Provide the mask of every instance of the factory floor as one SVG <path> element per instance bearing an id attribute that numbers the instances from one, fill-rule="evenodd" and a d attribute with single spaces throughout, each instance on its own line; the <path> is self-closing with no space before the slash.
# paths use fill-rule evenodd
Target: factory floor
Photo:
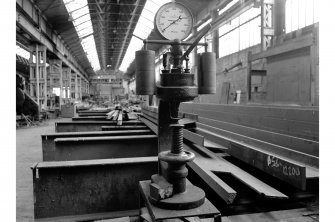
<path id="1" fill-rule="evenodd" d="M 66 121 L 71 119 L 69 118 L 61 118 L 57 119 L 53 119 L 44 121 L 38 126 L 26 127 L 18 128 L 16 131 L 16 221 L 33 221 L 33 189 L 32 172 L 30 168 L 34 163 L 42 161 L 42 155 L 41 134 L 51 133 L 55 133 L 55 122 Z"/>

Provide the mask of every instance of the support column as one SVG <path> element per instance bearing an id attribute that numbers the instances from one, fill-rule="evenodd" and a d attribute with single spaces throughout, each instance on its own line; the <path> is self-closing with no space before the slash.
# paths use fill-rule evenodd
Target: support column
<path id="1" fill-rule="evenodd" d="M 273 18 L 274 31 L 274 35 L 277 36 L 278 36 L 285 33 L 286 28 L 285 25 L 285 8 L 286 0 L 281 0 L 279 1 L 275 1 L 273 7 L 273 14 L 272 18 Z"/>
<path id="2" fill-rule="evenodd" d="M 80 100 L 82 100 L 82 78 L 80 75 L 80 79 L 78 80 L 80 80 L 79 84 L 80 88 L 79 92 L 80 94 Z"/>
<path id="3" fill-rule="evenodd" d="M 69 98 L 71 101 L 72 97 L 72 71 L 70 68 L 69 77 Z"/>
<path id="4" fill-rule="evenodd" d="M 197 67 L 198 63 L 197 56 L 197 47 L 196 47 L 192 50 L 191 55 L 192 57 L 193 55 L 193 69 L 195 70 L 191 70 L 191 73 L 195 73 L 195 74 L 194 78 L 197 79 Z M 197 30 L 196 28 L 192 28 L 192 35 L 193 37 L 197 35 Z"/>
<path id="5" fill-rule="evenodd" d="M 64 89 L 64 100 L 66 104 L 68 100 L 68 99 L 67 84 L 68 86 L 67 77 L 68 72 L 67 74 L 67 68 L 63 68 L 63 81 L 64 87 L 63 85 Z"/>
<path id="6" fill-rule="evenodd" d="M 84 90 L 85 96 L 87 93 L 87 82 L 88 81 L 84 80 Z"/>
<path id="7" fill-rule="evenodd" d="M 54 60 L 49 60 L 49 65 L 50 65 L 49 69 L 50 87 L 49 93 L 50 105 L 52 107 L 56 105 L 55 102 L 55 98 L 53 92 L 53 88 L 57 88 L 61 89 L 61 79 L 60 79 L 62 71 L 62 61 L 58 59 L 52 59 Z M 59 99 L 59 106 L 61 102 L 61 99 Z M 60 98 L 60 94 L 59 97 Z"/>
<path id="8" fill-rule="evenodd" d="M 47 109 L 48 94 L 47 87 L 48 89 L 47 79 L 46 58 L 46 48 L 47 47 L 43 46 L 43 64 L 44 80 L 44 109 Z"/>
<path id="9" fill-rule="evenodd" d="M 36 61 L 35 66 L 36 85 L 36 93 L 37 103 L 39 107 L 39 111 L 41 109 L 40 106 L 40 86 L 39 81 L 40 77 L 39 72 L 39 58 L 40 60 L 39 55 L 38 44 L 36 44 L 36 48 L 35 53 L 36 53 L 35 57 Z"/>
<path id="10" fill-rule="evenodd" d="M 274 35 L 274 31 L 272 23 L 273 17 L 272 9 L 274 2 L 274 0 L 261 0 L 261 49 L 262 51 L 266 50 L 270 45 L 271 47 L 271 40 Z"/>
<path id="11" fill-rule="evenodd" d="M 63 105 L 63 75 L 62 64 L 61 62 L 60 71 L 60 89 L 59 104 L 60 106 Z"/>
<path id="12" fill-rule="evenodd" d="M 75 75 L 75 99 L 78 99 L 79 95 L 78 94 L 78 76 L 76 72 Z"/>
<path id="13" fill-rule="evenodd" d="M 85 83 L 85 94 L 87 94 L 87 81 L 86 79 L 84 85 Z"/>
<path id="14" fill-rule="evenodd" d="M 29 66 L 30 71 L 29 86 L 30 84 L 29 95 L 32 97 L 34 97 L 34 92 L 33 77 L 33 71 L 34 73 L 33 64 L 33 54 L 34 53 L 30 52 L 30 57 L 29 61 L 30 67 Z"/>
<path id="15" fill-rule="evenodd" d="M 51 71 L 51 64 L 48 65 L 50 65 L 49 68 L 49 72 L 50 70 L 49 75 L 50 81 L 49 94 L 50 104 L 50 108 L 53 108 L 54 107 L 53 92 L 53 74 L 52 76 L 50 69 Z"/>
<path id="16" fill-rule="evenodd" d="M 212 52 L 215 52 L 216 54 L 216 58 L 219 58 L 219 29 L 217 29 L 213 31 L 212 36 Z M 213 10 L 212 9 L 211 14 L 212 21 L 215 21 L 218 16 L 218 12 L 217 10 Z"/>
<path id="17" fill-rule="evenodd" d="M 72 70 L 68 67 L 62 69 L 63 76 L 63 80 L 64 96 L 64 102 L 65 100 L 67 104 L 69 101 L 69 92 L 68 87 L 69 89 L 69 85 L 70 79 L 69 81 L 71 71 Z"/>

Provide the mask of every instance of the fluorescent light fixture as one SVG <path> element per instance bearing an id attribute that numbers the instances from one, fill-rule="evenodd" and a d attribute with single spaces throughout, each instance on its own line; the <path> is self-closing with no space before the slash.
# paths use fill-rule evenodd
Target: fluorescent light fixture
<path id="1" fill-rule="evenodd" d="M 78 35 L 81 40 L 81 44 L 94 71 L 100 70 L 100 66 L 98 57 L 94 38 L 92 34 L 93 33 L 93 29 L 90 14 L 89 12 L 87 0 L 63 0 L 65 6 L 74 25 Z"/>
<path id="2" fill-rule="evenodd" d="M 143 45 L 143 41 L 138 38 L 145 39 L 147 39 L 154 27 L 154 17 L 159 8 L 164 4 L 168 2 L 171 2 L 171 0 L 161 0 L 159 1 L 147 0 L 140 17 L 134 31 L 129 45 L 120 67 L 118 69 L 124 72 L 126 71 L 130 63 L 134 60 L 135 56 L 135 51 L 137 51 L 141 49 Z"/>

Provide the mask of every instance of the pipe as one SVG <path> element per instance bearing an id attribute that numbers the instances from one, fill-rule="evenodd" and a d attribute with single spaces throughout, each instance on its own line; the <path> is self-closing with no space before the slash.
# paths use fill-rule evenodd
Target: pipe
<path id="1" fill-rule="evenodd" d="M 207 32 L 211 29 L 212 25 L 210 24 L 209 24 L 205 26 L 198 35 L 195 39 L 193 43 L 192 44 L 183 55 L 181 58 L 181 61 L 185 60 L 186 56 L 187 58 L 188 56 L 192 50 L 193 50 L 195 46 L 199 45 L 199 42 Z M 207 44 L 204 46 L 207 47 Z"/>

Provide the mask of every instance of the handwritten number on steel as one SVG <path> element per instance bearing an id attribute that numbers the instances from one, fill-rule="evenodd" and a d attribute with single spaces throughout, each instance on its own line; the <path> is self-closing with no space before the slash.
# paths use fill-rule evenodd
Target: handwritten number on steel
<path id="1" fill-rule="evenodd" d="M 295 166 L 288 165 L 284 163 L 279 159 L 275 157 L 269 155 L 267 159 L 267 163 L 268 167 L 275 168 L 282 168 L 281 172 L 286 176 L 298 176 L 300 175 L 300 171 L 298 167 L 293 167 Z"/>

